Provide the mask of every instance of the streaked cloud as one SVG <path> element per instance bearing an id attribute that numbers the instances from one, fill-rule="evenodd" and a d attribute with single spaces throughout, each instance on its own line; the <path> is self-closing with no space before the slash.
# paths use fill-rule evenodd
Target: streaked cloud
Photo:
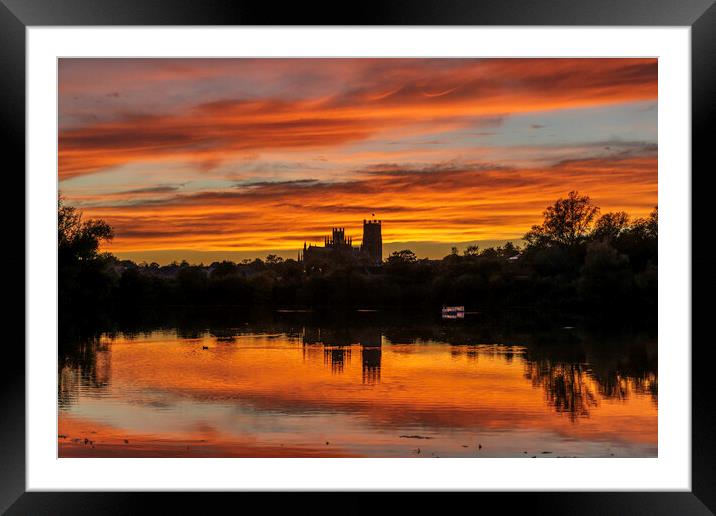
<path id="1" fill-rule="evenodd" d="M 109 250 L 125 253 L 153 250 L 234 251 L 288 250 L 301 248 L 304 240 L 319 241 L 331 226 L 342 225 L 359 241 L 361 220 L 374 212 L 385 221 L 385 242 L 457 242 L 517 238 L 540 217 L 545 206 L 574 188 L 589 194 L 603 207 L 643 215 L 657 202 L 656 110 L 658 61 L 652 59 L 64 59 L 60 60 L 60 114 L 59 159 L 60 188 L 69 201 L 114 225 L 117 235 Z"/>

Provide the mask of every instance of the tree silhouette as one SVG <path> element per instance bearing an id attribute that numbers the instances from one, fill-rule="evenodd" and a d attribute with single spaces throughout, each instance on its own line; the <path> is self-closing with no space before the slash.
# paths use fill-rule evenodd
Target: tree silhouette
<path id="1" fill-rule="evenodd" d="M 642 238 L 656 239 L 658 236 L 658 207 L 655 207 L 646 219 L 639 218 L 635 220 L 632 226 L 632 231 L 639 233 Z"/>
<path id="2" fill-rule="evenodd" d="M 479 254 L 479 246 L 477 245 L 471 245 L 466 248 L 464 252 L 464 256 L 478 256 Z"/>
<path id="3" fill-rule="evenodd" d="M 58 199 L 58 249 L 60 261 L 67 260 L 90 260 L 97 257 L 99 246 L 102 241 L 111 241 L 114 235 L 112 228 L 105 221 L 94 219 L 82 220 L 82 213 L 75 208 L 65 205 L 61 195 Z"/>
<path id="4" fill-rule="evenodd" d="M 268 254 L 266 258 L 266 263 L 274 265 L 278 264 L 283 262 L 283 258 L 274 254 Z"/>
<path id="5" fill-rule="evenodd" d="M 208 266 L 190 264 L 185 260 L 168 265 L 137 263 L 100 252 L 100 245 L 113 237 L 112 227 L 100 220 L 83 220 L 81 212 L 58 201 L 58 243 L 60 310 L 84 319 L 91 310 L 101 314 L 148 306 L 191 305 L 232 305 L 264 307 L 276 306 L 426 309 L 433 311 L 443 305 L 467 306 L 472 310 L 500 310 L 515 307 L 530 307 L 586 315 L 606 321 L 628 318 L 649 324 L 656 320 L 658 269 L 658 212 L 656 207 L 649 216 L 632 220 L 623 212 L 607 213 L 598 218 L 598 209 L 588 197 L 572 192 L 544 210 L 544 222 L 526 234 L 527 247 L 519 247 L 509 242 L 500 247 L 478 248 L 476 244 L 459 253 L 456 249 L 441 259 L 422 258 L 406 248 L 392 253 L 380 267 L 369 266 L 347 253 L 324 256 L 320 262 L 310 264 L 269 254 L 265 259 L 215 262 Z"/>
<path id="6" fill-rule="evenodd" d="M 529 232 L 525 234 L 524 238 L 530 246 L 542 247 L 556 244 L 571 248 L 585 241 L 590 232 L 592 222 L 599 212 L 599 208 L 593 205 L 589 196 L 580 196 L 577 191 L 570 191 L 566 199 L 560 198 L 543 212 L 544 220 L 543 224 L 533 226 Z"/>
<path id="7" fill-rule="evenodd" d="M 592 237 L 597 240 L 604 240 L 611 241 L 617 238 L 625 231 L 629 229 L 629 215 L 622 211 L 620 212 L 612 212 L 604 214 L 596 221 Z"/>
<path id="8" fill-rule="evenodd" d="M 94 219 L 83 220 L 82 213 L 75 208 L 65 205 L 61 196 L 58 196 L 58 289 L 60 310 L 63 314 L 72 313 L 82 314 L 90 306 L 96 307 L 99 303 L 110 298 L 115 278 L 110 270 L 109 265 L 117 259 L 108 254 L 99 254 L 100 243 L 113 239 L 113 229 L 103 221 Z"/>
<path id="9" fill-rule="evenodd" d="M 417 261 L 417 257 L 413 251 L 405 249 L 406 250 L 402 250 L 393 252 L 387 260 L 391 264 L 402 264 L 413 263 Z"/>

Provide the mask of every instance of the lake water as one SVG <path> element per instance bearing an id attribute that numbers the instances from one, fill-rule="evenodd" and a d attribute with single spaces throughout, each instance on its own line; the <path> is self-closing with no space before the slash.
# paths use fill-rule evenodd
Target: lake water
<path id="1" fill-rule="evenodd" d="M 526 332 L 485 329 L 478 320 L 450 321 L 418 320 L 387 323 L 366 317 L 340 324 L 308 323 L 295 314 L 278 314 L 269 324 L 241 321 L 217 326 L 175 328 L 160 326 L 100 334 L 73 342 L 70 351 L 60 350 L 58 444 L 59 457 L 331 457 L 657 457 L 657 338 L 634 333 L 596 336 L 579 328 L 556 327 Z"/>

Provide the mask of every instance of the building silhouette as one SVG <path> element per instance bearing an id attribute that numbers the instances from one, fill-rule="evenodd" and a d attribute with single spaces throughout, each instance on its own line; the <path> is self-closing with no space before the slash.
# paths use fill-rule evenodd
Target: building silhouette
<path id="1" fill-rule="evenodd" d="M 380 220 L 363 220 L 363 237 L 361 245 L 361 250 L 370 260 L 374 265 L 378 265 L 382 263 L 382 225 Z"/>
<path id="2" fill-rule="evenodd" d="M 353 247 L 352 242 L 352 237 L 346 237 L 345 228 L 341 227 L 334 227 L 330 236 L 324 237 L 324 246 L 320 246 L 304 243 L 303 253 L 299 253 L 299 260 L 311 265 L 324 261 L 334 262 L 339 261 L 362 263 L 367 265 L 376 266 L 382 264 L 382 222 L 378 220 L 363 220 L 363 239 L 360 247 Z"/>

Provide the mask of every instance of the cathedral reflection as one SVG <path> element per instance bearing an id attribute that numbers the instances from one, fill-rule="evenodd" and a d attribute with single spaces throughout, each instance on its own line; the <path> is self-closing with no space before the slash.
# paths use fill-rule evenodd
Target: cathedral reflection
<path id="1" fill-rule="evenodd" d="M 375 384 L 380 382 L 381 360 L 382 350 L 380 346 L 371 346 L 362 344 L 361 348 L 362 364 L 362 380 L 364 384 Z"/>
<path id="2" fill-rule="evenodd" d="M 344 369 L 345 364 L 350 362 L 351 350 L 350 346 L 324 346 L 324 363 L 330 366 L 333 373 L 342 373 Z"/>
<path id="3" fill-rule="evenodd" d="M 329 367 L 333 373 L 342 373 L 346 365 L 350 363 L 351 353 L 354 346 L 360 348 L 362 371 L 362 382 L 369 385 L 379 383 L 380 379 L 382 352 L 382 334 L 378 328 L 341 328 L 337 329 L 331 328 L 305 327 L 303 333 L 303 347 L 304 359 L 314 356 L 318 349 L 322 349 L 324 363 Z"/>

